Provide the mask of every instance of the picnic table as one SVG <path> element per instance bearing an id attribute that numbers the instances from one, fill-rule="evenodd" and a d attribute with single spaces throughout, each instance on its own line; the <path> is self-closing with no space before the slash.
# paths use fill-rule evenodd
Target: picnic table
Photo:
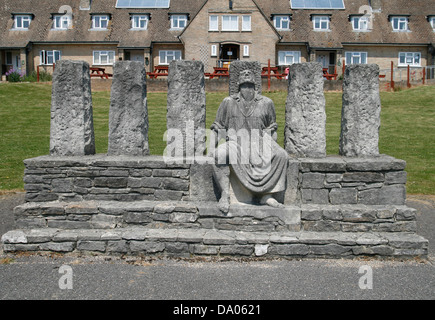
<path id="1" fill-rule="evenodd" d="M 279 72 L 279 68 L 277 67 L 263 67 L 262 70 L 261 77 L 265 78 L 269 76 L 268 70 L 270 69 L 271 73 L 270 74 L 271 77 L 275 77 L 280 80 L 286 77 L 287 75 L 286 73 L 282 74 Z"/>
<path id="2" fill-rule="evenodd" d="M 219 77 L 217 78 L 224 77 L 229 77 L 229 69 L 226 67 L 214 67 L 214 69 L 213 73 L 205 73 L 205 76 L 207 76 L 211 79 L 213 79 L 215 77 Z"/>
<path id="3" fill-rule="evenodd" d="M 105 72 L 105 68 L 97 67 L 90 67 L 91 74 L 90 75 L 91 79 L 93 77 L 99 77 L 102 79 L 107 79 L 113 75 Z"/>
<path id="4" fill-rule="evenodd" d="M 169 65 L 159 65 L 154 67 L 154 71 L 152 72 L 147 72 L 147 73 L 150 77 L 155 79 L 159 77 L 160 76 L 168 76 Z"/>
<path id="5" fill-rule="evenodd" d="M 336 80 L 338 75 L 336 72 L 332 74 L 329 73 L 328 68 L 323 68 L 323 76 L 328 80 Z"/>

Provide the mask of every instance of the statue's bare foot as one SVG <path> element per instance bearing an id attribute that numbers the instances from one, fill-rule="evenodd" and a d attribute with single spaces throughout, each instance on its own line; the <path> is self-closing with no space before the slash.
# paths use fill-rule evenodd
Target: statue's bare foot
<path id="1" fill-rule="evenodd" d="M 222 195 L 220 201 L 219 199 L 218 207 L 220 211 L 224 213 L 228 213 L 229 211 L 230 204 L 229 201 L 229 197 L 224 195 Z"/>
<path id="2" fill-rule="evenodd" d="M 266 195 L 261 198 L 260 203 L 264 205 L 268 205 L 272 207 L 279 208 L 283 208 L 284 206 L 284 205 L 280 203 L 269 194 L 270 195 Z"/>

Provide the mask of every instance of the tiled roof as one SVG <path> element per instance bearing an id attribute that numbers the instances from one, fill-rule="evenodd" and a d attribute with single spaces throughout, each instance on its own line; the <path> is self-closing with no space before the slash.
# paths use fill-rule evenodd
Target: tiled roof
<path id="1" fill-rule="evenodd" d="M 25 47 L 30 42 L 113 42 L 124 48 L 141 47 L 150 47 L 153 42 L 175 42 L 180 43 L 179 37 L 181 30 L 170 30 L 169 13 L 187 13 L 192 19 L 202 7 L 206 0 L 172 0 L 169 9 L 115 9 L 116 0 L 92 0 L 91 10 L 79 10 L 80 4 L 87 1 L 67 0 L 0 0 L 0 48 L 14 48 Z M 280 43 L 308 43 L 311 48 L 339 48 L 346 44 L 352 43 L 399 44 L 424 44 L 435 43 L 435 33 L 427 20 L 427 15 L 435 15 L 435 0 L 382 0 L 382 11 L 374 13 L 373 32 L 353 32 L 349 19 L 349 15 L 358 13 L 361 6 L 368 4 L 368 0 L 345 0 L 345 10 L 291 10 L 289 0 L 253 0 L 263 12 L 266 18 L 270 19 L 273 14 L 292 14 L 291 31 L 278 31 L 282 38 Z M 52 24 L 51 13 L 56 13 L 62 5 L 71 5 L 73 16 L 73 28 L 65 31 L 52 30 Z M 13 20 L 10 13 L 31 13 L 35 15 L 28 31 L 11 30 L 13 26 Z M 111 21 L 107 31 L 91 31 L 91 13 L 106 13 L 111 14 Z M 147 30 L 139 31 L 131 31 L 130 13 L 151 13 L 151 18 Z M 409 32 L 394 32 L 389 21 L 388 17 L 395 14 L 409 14 Z M 330 14 L 331 18 L 330 25 L 331 31 L 314 31 L 310 15 L 319 13 Z"/>
<path id="2" fill-rule="evenodd" d="M 187 13 L 191 16 L 195 15 L 205 0 L 171 1 L 171 7 L 167 9 L 115 9 L 116 0 L 92 0 L 91 10 L 79 10 L 80 2 L 72 0 L 55 1 L 51 0 L 0 0 L 0 47 L 24 47 L 30 42 L 116 42 L 121 47 L 150 47 L 152 42 L 180 42 L 177 37 L 181 30 L 170 30 L 169 13 Z M 51 13 L 57 13 L 62 5 L 67 5 L 72 8 L 73 20 L 73 28 L 68 30 L 52 30 L 52 24 Z M 11 13 L 32 13 L 35 17 L 31 23 L 29 30 L 25 31 L 12 30 L 13 24 Z M 107 31 L 90 31 L 91 25 L 91 17 L 92 13 L 106 13 L 111 15 L 111 21 Z M 148 13 L 152 16 L 146 31 L 131 31 L 130 13 Z"/>
<path id="3" fill-rule="evenodd" d="M 435 14 L 435 0 L 382 0 L 382 12 L 373 12 L 373 30 L 369 32 L 357 32 L 353 31 L 352 26 L 349 20 L 349 15 L 358 14 L 361 6 L 368 5 L 368 0 L 345 0 L 345 10 L 292 10 L 290 6 L 290 1 L 272 0 L 255 0 L 269 18 L 272 14 L 291 14 L 291 31 L 279 31 L 282 37 L 281 42 L 286 43 L 304 42 L 309 44 L 312 48 L 338 48 L 347 43 L 404 44 L 427 44 L 435 42 L 435 33 L 426 19 L 426 15 Z M 395 14 L 409 14 L 409 26 L 410 32 L 393 32 L 388 16 Z M 331 15 L 330 26 L 331 31 L 314 31 L 312 22 L 310 18 L 311 14 L 326 14 Z"/>

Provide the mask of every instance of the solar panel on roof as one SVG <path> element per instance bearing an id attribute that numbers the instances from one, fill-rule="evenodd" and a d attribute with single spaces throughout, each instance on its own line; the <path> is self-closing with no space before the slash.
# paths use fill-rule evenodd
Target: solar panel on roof
<path id="1" fill-rule="evenodd" d="M 117 0 L 116 7 L 117 8 L 169 8 L 170 4 L 170 0 Z"/>
<path id="2" fill-rule="evenodd" d="M 291 0 L 291 8 L 294 9 L 344 9 L 344 1 L 342 0 Z"/>

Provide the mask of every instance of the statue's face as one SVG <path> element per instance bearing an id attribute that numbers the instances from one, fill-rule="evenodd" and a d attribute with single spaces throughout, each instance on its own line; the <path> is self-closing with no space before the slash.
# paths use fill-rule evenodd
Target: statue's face
<path id="1" fill-rule="evenodd" d="M 254 96 L 255 89 L 255 85 L 253 83 L 247 82 L 246 83 L 242 83 L 240 86 L 240 92 L 242 96 L 243 97 L 247 100 L 252 100 L 252 99 Z"/>
<path id="2" fill-rule="evenodd" d="M 254 75 L 252 71 L 250 70 L 244 70 L 240 72 L 239 77 L 239 83 L 243 83 L 247 81 L 252 82 L 254 82 Z"/>

